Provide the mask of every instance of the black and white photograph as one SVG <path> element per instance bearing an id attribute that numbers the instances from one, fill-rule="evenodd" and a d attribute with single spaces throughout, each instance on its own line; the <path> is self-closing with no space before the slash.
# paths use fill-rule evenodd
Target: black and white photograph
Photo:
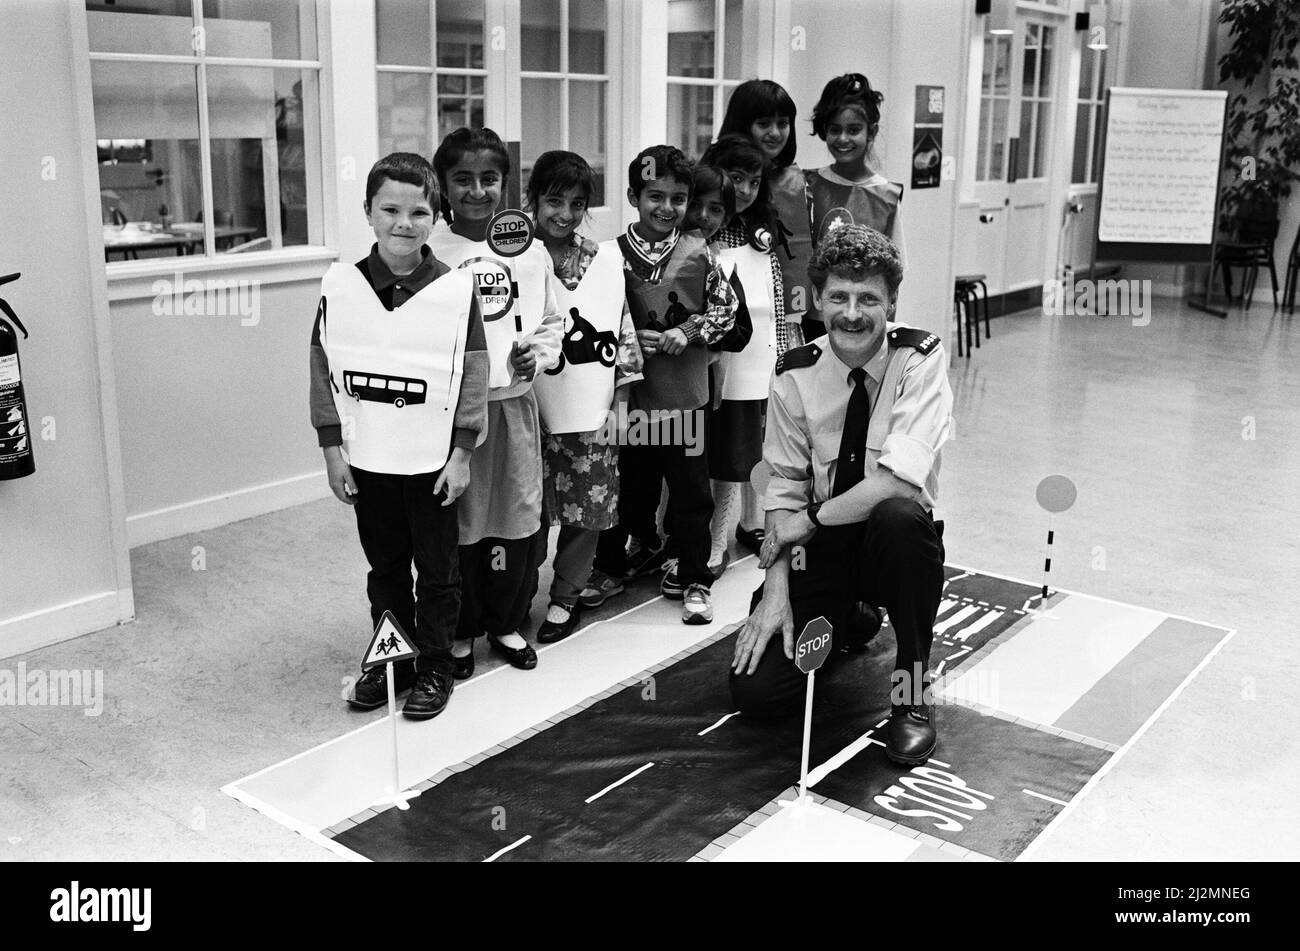
<path id="1" fill-rule="evenodd" d="M 33 863 L 35 896 L 4 913 L 48 925 L 159 931 L 186 906 L 163 890 L 212 862 L 248 867 L 249 902 L 347 900 L 339 863 L 600 863 L 938 863 L 973 901 L 1002 880 L 1048 901 L 1049 880 L 1024 866 L 1070 867 L 1087 882 L 1052 899 L 1109 935 L 1201 928 L 1242 941 L 1264 864 L 1300 860 L 1293 594 L 1300 555 L 1300 3 L 1276 0 L 0 0 L 0 863 Z"/>

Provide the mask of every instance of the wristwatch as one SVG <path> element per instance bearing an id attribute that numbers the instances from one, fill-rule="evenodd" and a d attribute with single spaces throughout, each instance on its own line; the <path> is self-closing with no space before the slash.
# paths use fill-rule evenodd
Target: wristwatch
<path id="1" fill-rule="evenodd" d="M 813 525 L 819 528 L 824 527 L 818 518 L 818 514 L 824 503 L 820 502 L 814 502 L 805 509 L 805 513 Z"/>

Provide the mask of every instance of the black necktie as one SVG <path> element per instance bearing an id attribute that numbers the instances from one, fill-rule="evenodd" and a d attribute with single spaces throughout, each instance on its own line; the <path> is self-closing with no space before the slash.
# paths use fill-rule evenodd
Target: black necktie
<path id="1" fill-rule="evenodd" d="M 865 382 L 866 372 L 863 367 L 851 369 L 850 376 L 853 381 L 853 389 L 848 402 L 832 492 L 832 497 L 840 495 L 864 479 L 867 431 L 870 415 L 870 401 Z"/>

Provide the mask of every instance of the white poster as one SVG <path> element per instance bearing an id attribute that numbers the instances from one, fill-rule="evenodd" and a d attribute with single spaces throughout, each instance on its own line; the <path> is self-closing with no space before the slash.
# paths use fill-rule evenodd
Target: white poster
<path id="1" fill-rule="evenodd" d="M 1223 130 L 1225 91 L 1112 88 L 1107 125 L 1098 231 L 1099 241 L 1156 244 L 1208 245 L 1212 243 Z"/>

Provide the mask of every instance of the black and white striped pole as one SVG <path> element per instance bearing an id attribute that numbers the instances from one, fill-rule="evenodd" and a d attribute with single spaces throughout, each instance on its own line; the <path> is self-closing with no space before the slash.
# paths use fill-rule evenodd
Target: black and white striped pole
<path id="1" fill-rule="evenodd" d="M 1072 507 L 1077 498 L 1077 486 L 1065 475 L 1052 475 L 1041 480 L 1036 489 L 1036 497 L 1039 504 L 1048 514 L 1048 527 L 1043 570 L 1043 582 L 1041 588 L 1041 600 L 1045 603 L 1050 593 L 1049 584 L 1054 536 L 1054 515 L 1065 511 Z"/>

